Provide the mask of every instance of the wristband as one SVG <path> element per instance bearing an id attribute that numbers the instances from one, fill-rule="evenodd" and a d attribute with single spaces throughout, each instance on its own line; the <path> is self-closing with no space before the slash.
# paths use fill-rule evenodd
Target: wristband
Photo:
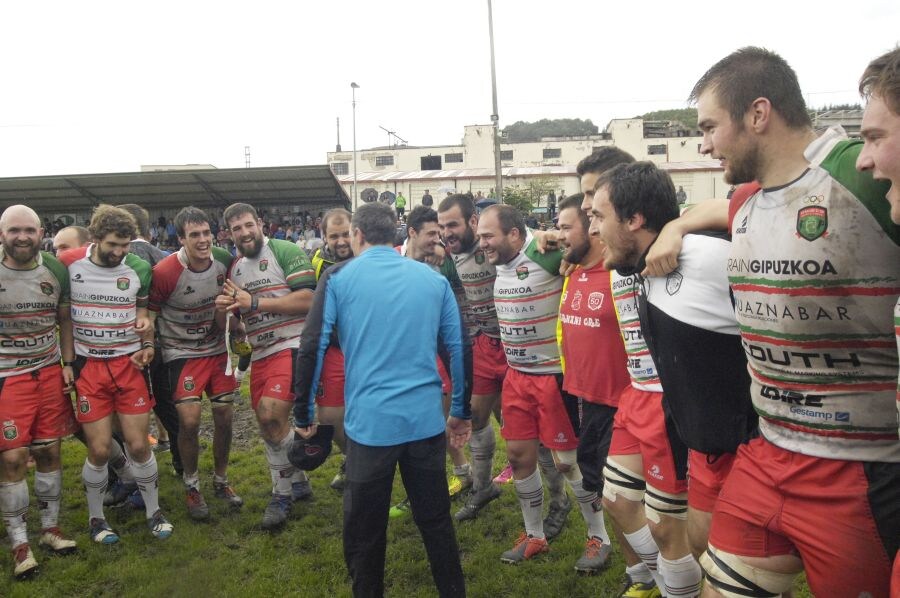
<path id="1" fill-rule="evenodd" d="M 154 344 L 151 342 L 143 342 L 141 346 L 142 349 L 150 348 L 154 348 Z"/>
<path id="2" fill-rule="evenodd" d="M 61 363 L 63 363 L 63 367 L 71 367 L 74 365 L 74 361 L 65 361 L 65 360 Z"/>
<path id="3" fill-rule="evenodd" d="M 252 295 L 251 298 L 250 312 L 254 312 L 258 310 L 259 306 L 259 297 L 255 295 Z"/>

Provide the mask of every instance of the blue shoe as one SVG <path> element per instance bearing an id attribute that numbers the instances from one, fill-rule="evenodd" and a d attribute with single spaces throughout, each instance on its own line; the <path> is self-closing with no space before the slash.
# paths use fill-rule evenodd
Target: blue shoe
<path id="1" fill-rule="evenodd" d="M 153 536 L 159 539 L 166 539 L 172 535 L 173 530 L 173 526 L 164 516 L 160 510 L 157 510 L 153 516 L 147 520 L 148 522 L 148 526 Z"/>
<path id="2" fill-rule="evenodd" d="M 291 496 L 273 494 L 264 512 L 262 523 L 262 528 L 266 530 L 273 530 L 279 528 L 284 525 L 291 510 L 292 502 Z"/>
<path id="3" fill-rule="evenodd" d="M 131 482 L 125 483 L 120 480 L 117 480 L 109 485 L 104 495 L 103 506 L 115 506 L 120 505 L 126 501 L 132 493 L 137 490 L 137 486 L 135 482 Z"/>
<path id="4" fill-rule="evenodd" d="M 95 542 L 102 544 L 114 544 L 119 541 L 119 537 L 117 533 L 113 531 L 105 519 L 91 518 L 89 525 L 89 532 L 91 539 Z"/>
<path id="5" fill-rule="evenodd" d="M 144 500 L 139 490 L 135 490 L 127 497 L 126 502 L 129 506 L 135 510 L 142 510 L 146 509 Z"/>

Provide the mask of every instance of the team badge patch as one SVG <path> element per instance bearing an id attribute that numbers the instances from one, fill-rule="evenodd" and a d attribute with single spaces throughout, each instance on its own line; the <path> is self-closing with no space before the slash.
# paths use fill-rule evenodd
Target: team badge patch
<path id="1" fill-rule="evenodd" d="M 484 263 L 485 259 L 485 255 L 481 252 L 479 252 L 475 254 L 475 262 L 480 265 Z"/>
<path id="2" fill-rule="evenodd" d="M 588 308 L 593 311 L 600 310 L 602 306 L 604 298 L 604 294 L 598 291 L 590 293 L 588 300 Z"/>
<path id="3" fill-rule="evenodd" d="M 82 396 L 78 398 L 78 408 L 80 413 L 85 414 L 89 412 L 91 408 L 88 399 Z"/>
<path id="4" fill-rule="evenodd" d="M 826 233 L 828 224 L 827 208 L 819 206 L 811 206 L 800 209 L 798 213 L 796 229 L 799 236 L 809 241 L 813 241 L 822 236 Z"/>
<path id="5" fill-rule="evenodd" d="M 523 280 L 527 278 L 529 274 L 528 267 L 523 265 L 516 268 L 516 274 L 519 280 Z"/>
<path id="6" fill-rule="evenodd" d="M 15 440 L 18 436 L 18 431 L 14 421 L 10 420 L 11 421 L 5 421 L 3 425 L 3 435 L 5 440 L 10 441 Z"/>
<path id="7" fill-rule="evenodd" d="M 267 259 L 263 259 L 259 261 L 259 270 L 262 272 L 267 270 L 268 265 L 268 261 Z"/>
<path id="8" fill-rule="evenodd" d="M 50 296 L 53 294 L 53 285 L 48 282 L 40 282 L 40 289 L 45 295 Z"/>
<path id="9" fill-rule="evenodd" d="M 126 277 L 121 277 L 116 280 L 118 290 L 124 291 L 130 289 L 130 279 Z"/>
<path id="10" fill-rule="evenodd" d="M 192 376 L 186 376 L 183 381 L 183 387 L 185 391 L 193 391 L 195 387 L 194 380 Z"/>
<path id="11" fill-rule="evenodd" d="M 667 275 L 666 280 L 666 292 L 671 296 L 675 295 L 680 289 L 681 285 L 683 281 L 683 276 L 680 272 L 676 270 Z"/>
<path id="12" fill-rule="evenodd" d="M 218 286 L 223 286 L 224 284 L 225 279 L 223 274 L 219 274 L 217 277 L 216 281 Z"/>

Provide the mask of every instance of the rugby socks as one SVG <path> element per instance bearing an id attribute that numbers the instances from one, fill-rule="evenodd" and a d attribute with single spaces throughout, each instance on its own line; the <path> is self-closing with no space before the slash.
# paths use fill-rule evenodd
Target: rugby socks
<path id="1" fill-rule="evenodd" d="M 662 576 L 657 570 L 657 562 L 659 555 L 659 550 L 655 541 L 652 536 L 648 524 L 633 533 L 623 533 L 625 538 L 646 566 L 660 590 L 662 591 L 665 587 Z"/>
<path id="2" fill-rule="evenodd" d="M 134 483 L 134 479 L 128 459 L 125 453 L 119 443 L 115 439 L 111 439 L 110 443 L 109 458 L 109 465 L 119 478 L 122 483 L 127 484 Z"/>
<path id="3" fill-rule="evenodd" d="M 149 460 L 143 463 L 139 463 L 132 461 L 132 469 L 134 477 L 141 495 L 145 503 L 147 518 L 151 518 L 159 509 L 158 468 L 154 453 L 151 451 Z"/>
<path id="4" fill-rule="evenodd" d="M 200 482 L 199 473 L 195 472 L 191 474 L 184 472 L 182 476 L 186 489 L 191 489 L 191 488 L 199 490 L 199 486 Z"/>
<path id="5" fill-rule="evenodd" d="M 580 478 L 576 481 L 569 480 L 569 484 L 575 496 L 584 519 L 587 525 L 587 533 L 589 537 L 599 537 L 604 544 L 610 544 L 611 541 L 605 526 L 601 504 L 597 499 L 597 493 L 592 491 L 588 491 L 583 488 L 583 479 Z"/>
<path id="6" fill-rule="evenodd" d="M 103 509 L 103 497 L 108 484 L 108 477 L 107 464 L 94 465 L 86 458 L 82 472 L 82 477 L 85 488 L 90 519 L 105 519 Z"/>
<path id="7" fill-rule="evenodd" d="M 543 488 L 541 476 L 537 468 L 532 474 L 521 480 L 514 480 L 517 495 L 523 515 L 526 534 L 538 538 L 544 538 L 543 525 Z"/>
<path id="8" fill-rule="evenodd" d="M 654 581 L 650 572 L 646 565 L 642 562 L 631 566 L 627 566 L 625 570 L 627 574 L 633 583 L 643 583 L 648 584 Z"/>
<path id="9" fill-rule="evenodd" d="M 26 480 L 15 482 L 0 482 L 0 512 L 8 533 L 12 549 L 28 542 L 27 535 L 26 518 L 29 501 L 29 495 Z"/>
<path id="10" fill-rule="evenodd" d="M 453 465 L 453 474 L 458 477 L 462 478 L 467 477 L 471 477 L 471 468 L 469 463 L 465 463 L 461 465 Z"/>
<path id="11" fill-rule="evenodd" d="M 292 478 L 295 472 L 295 469 L 288 459 L 288 452 L 293 441 L 293 432 L 289 432 L 281 441 L 273 443 L 267 440 L 265 441 L 267 459 L 273 484 L 273 493 L 284 496 L 291 496 L 291 490 Z"/>
<path id="12" fill-rule="evenodd" d="M 702 576 L 701 568 L 691 554 L 676 560 L 668 560 L 660 554 L 658 558 L 658 570 L 665 583 L 663 594 L 671 598 L 694 597 L 699 595 Z"/>
<path id="13" fill-rule="evenodd" d="M 477 492 L 488 487 L 491 482 L 492 465 L 496 442 L 493 427 L 487 424 L 485 427 L 471 433 L 470 447 L 472 462 L 473 491 Z"/>
<path id="14" fill-rule="evenodd" d="M 538 452 L 538 461 L 541 471 L 546 479 L 550 494 L 551 501 L 556 504 L 563 505 L 569 500 L 565 490 L 565 482 L 562 474 L 557 470 L 550 450 L 543 446 L 540 446 Z"/>
<path id="15" fill-rule="evenodd" d="M 291 476 L 291 484 L 298 482 L 305 482 L 309 480 L 309 478 L 306 471 L 297 469 L 295 468 L 293 473 Z"/>
<path id="16" fill-rule="evenodd" d="M 53 472 L 45 472 L 35 471 L 34 488 L 35 494 L 39 505 L 42 529 L 49 529 L 58 525 L 58 520 L 60 507 L 62 478 L 62 471 L 58 470 Z"/>

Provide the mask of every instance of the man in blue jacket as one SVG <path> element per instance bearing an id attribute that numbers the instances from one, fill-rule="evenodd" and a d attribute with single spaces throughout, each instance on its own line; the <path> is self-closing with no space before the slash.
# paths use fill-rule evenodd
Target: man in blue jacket
<path id="1" fill-rule="evenodd" d="M 356 258 L 330 268 L 319 281 L 312 310 L 308 315 L 296 364 L 294 417 L 298 433 L 307 439 L 316 433 L 314 402 L 322 361 L 334 329 L 345 356 L 345 431 L 347 439 L 346 482 L 344 493 L 344 554 L 355 596 L 383 596 L 386 531 L 394 472 L 398 464 L 415 521 L 423 537 L 434 581 L 441 596 L 465 596 L 464 583 L 452 521 L 445 467 L 447 437 L 453 446 L 463 447 L 471 433 L 467 380 L 471 378 L 471 350 L 463 341 L 461 315 L 448 281 L 425 264 L 401 257 L 392 247 L 395 231 L 393 209 L 375 202 L 360 207 L 351 220 L 351 242 Z M 453 387 L 450 416 L 444 420 L 441 402 L 441 382 L 436 365 L 438 344 L 442 343 L 450 356 L 450 371 Z"/>

